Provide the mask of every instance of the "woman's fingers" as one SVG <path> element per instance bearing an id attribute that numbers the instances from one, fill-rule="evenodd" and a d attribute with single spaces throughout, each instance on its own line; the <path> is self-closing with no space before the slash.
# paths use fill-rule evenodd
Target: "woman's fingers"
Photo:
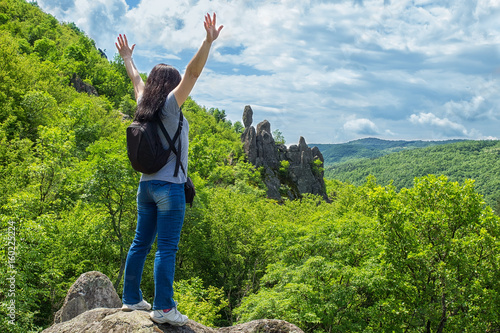
<path id="1" fill-rule="evenodd" d="M 118 43 L 115 43 L 115 44 L 119 51 L 120 50 L 124 48 L 130 49 L 132 52 L 136 44 L 134 44 L 131 46 L 133 47 L 129 47 L 128 42 L 126 35 L 119 34 L 119 35 L 117 38 Z"/>
<path id="2" fill-rule="evenodd" d="M 218 29 L 216 26 L 216 12 L 215 14 L 214 12 L 212 17 L 208 12 L 205 16 L 204 26 L 207 32 L 207 36 L 210 36 L 210 41 L 217 39 L 219 34 L 223 27 L 222 24 Z"/>
<path id="3" fill-rule="evenodd" d="M 216 15 L 217 14 L 213 13 L 213 18 L 211 17 L 209 13 L 208 12 L 205 16 L 205 21 L 208 26 L 215 26 L 216 24 Z"/>
<path id="4" fill-rule="evenodd" d="M 123 53 L 124 54 L 132 54 L 136 44 L 133 44 L 132 47 L 129 47 L 127 38 L 125 34 L 119 34 L 119 36 L 117 38 L 117 42 L 115 42 L 115 45 L 122 56 L 122 51 L 126 53 Z"/>

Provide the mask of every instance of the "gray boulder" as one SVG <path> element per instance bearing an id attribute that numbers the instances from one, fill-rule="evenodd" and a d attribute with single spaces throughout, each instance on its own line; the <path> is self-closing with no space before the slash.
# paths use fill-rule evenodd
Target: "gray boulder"
<path id="1" fill-rule="evenodd" d="M 91 271 L 81 275 L 70 288 L 65 299 L 62 308 L 55 314 L 54 323 L 59 323 L 67 321 L 89 310 L 96 308 L 118 308 L 122 306 L 121 300 L 115 290 L 112 283 L 107 276 L 102 273 L 95 271 Z"/>

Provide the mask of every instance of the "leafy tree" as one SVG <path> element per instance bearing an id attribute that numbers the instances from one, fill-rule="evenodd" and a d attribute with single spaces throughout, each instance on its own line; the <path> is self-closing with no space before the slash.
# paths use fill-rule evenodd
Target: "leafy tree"
<path id="1" fill-rule="evenodd" d="M 236 133 L 241 134 L 244 132 L 244 128 L 243 124 L 239 121 L 236 121 L 233 125 L 233 129 Z"/>
<path id="2" fill-rule="evenodd" d="M 271 244 L 279 259 L 269 265 L 264 276 L 261 280 L 261 289 L 256 293 L 245 298 L 239 308 L 235 311 L 241 322 L 259 318 L 281 318 L 296 324 L 307 331 L 355 332 L 364 330 L 367 326 L 367 318 L 376 306 L 378 295 L 385 285 L 385 279 L 381 273 L 383 264 L 377 260 L 383 250 L 380 241 L 380 237 L 375 231 L 378 227 L 376 219 L 357 213 L 350 213 L 340 218 L 331 211 L 329 204 L 321 203 L 311 196 L 303 199 L 302 203 L 288 202 L 280 214 L 286 217 L 276 239 Z M 300 207 L 300 213 L 294 210 Z M 320 207 L 315 212 L 313 207 Z"/>
<path id="3" fill-rule="evenodd" d="M 110 227 L 109 231 L 114 237 L 113 241 L 119 248 L 119 269 L 114 284 L 117 291 L 123 277 L 124 267 L 129 245 L 131 241 L 131 231 L 135 222 L 136 214 L 135 198 L 138 181 L 137 173 L 132 169 L 126 155 L 125 150 L 126 146 L 123 135 L 120 140 L 111 140 L 105 139 L 94 142 L 88 149 L 90 154 L 87 160 L 81 166 L 86 173 L 84 181 L 84 195 L 87 201 L 102 210 Z"/>
<path id="4" fill-rule="evenodd" d="M 126 95 L 124 96 L 123 96 L 119 105 L 119 108 L 123 113 L 131 118 L 134 116 L 137 106 L 136 101 L 131 98 L 127 95 Z"/>
<path id="5" fill-rule="evenodd" d="M 203 282 L 200 278 L 190 278 L 192 279 L 177 281 L 174 283 L 175 293 L 174 297 L 179 301 L 179 311 L 186 315 L 191 319 L 206 326 L 215 327 L 215 324 L 221 316 L 219 312 L 228 304 L 226 298 L 225 300 L 223 290 L 212 286 L 205 288 Z"/>
<path id="6" fill-rule="evenodd" d="M 220 110 L 217 108 L 212 108 L 210 109 L 209 110 L 209 114 L 213 115 L 216 120 L 217 123 L 226 121 L 226 117 L 225 110 Z"/>
<path id="7" fill-rule="evenodd" d="M 72 160 L 71 159 L 75 143 L 74 133 L 70 132 L 62 132 L 60 128 L 54 128 L 40 127 L 40 137 L 37 141 L 36 150 L 36 156 L 29 168 L 30 183 L 25 194 L 32 197 L 32 208 L 40 215 L 53 210 L 58 205 L 63 205 L 64 198 L 59 196 L 60 191 L 67 173 L 67 169 Z"/>
<path id="8" fill-rule="evenodd" d="M 493 331 L 500 327 L 499 316 L 499 279 L 497 238 L 500 231 L 497 218 L 493 215 L 490 208 L 485 206 L 481 196 L 475 192 L 472 180 L 461 185 L 455 182 L 449 182 L 446 177 L 429 176 L 416 180 L 413 189 L 403 189 L 400 193 L 396 193 L 393 187 L 376 189 L 370 194 L 376 204 L 386 245 L 383 258 L 387 265 L 388 278 L 391 288 L 383 318 L 385 325 L 403 330 L 435 332 L 468 330 Z"/>
<path id="9" fill-rule="evenodd" d="M 279 129 L 275 129 L 272 134 L 276 144 L 285 144 L 286 142 L 284 137 L 282 133 Z"/>
<path id="10" fill-rule="evenodd" d="M 266 202 L 252 194 L 244 194 L 221 188 L 207 189 L 200 188 L 202 202 L 198 202 L 193 208 L 201 211 L 189 212 L 185 219 L 178 258 L 180 268 L 176 274 L 180 280 L 193 276 L 203 277 L 204 281 L 208 281 L 216 287 L 223 288 L 229 306 L 224 309 L 224 318 L 216 323 L 220 325 L 230 325 L 233 320 L 231 311 L 239 302 L 242 298 L 257 288 L 258 280 L 267 262 L 266 255 L 262 249 L 265 230 L 261 228 L 258 218 L 258 212 L 266 209 Z M 241 205 L 242 201 L 248 204 L 245 206 Z"/>
<path id="11" fill-rule="evenodd" d="M 23 99 L 21 102 L 21 106 L 24 110 L 28 124 L 27 133 L 29 137 L 36 138 L 36 132 L 40 125 L 48 125 L 52 123 L 52 117 L 57 117 L 58 113 L 57 106 L 57 102 L 51 95 L 44 91 L 38 91 L 30 91 L 24 95 Z"/>

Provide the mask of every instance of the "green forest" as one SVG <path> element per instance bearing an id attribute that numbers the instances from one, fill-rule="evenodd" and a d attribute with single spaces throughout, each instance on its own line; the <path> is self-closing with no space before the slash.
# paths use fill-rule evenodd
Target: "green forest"
<path id="1" fill-rule="evenodd" d="M 325 177 L 329 179 L 335 179 L 351 183 L 358 186 L 363 184 L 369 175 L 374 176 L 379 184 L 384 185 L 392 184 L 397 189 L 412 187 L 415 178 L 433 174 L 447 176 L 450 181 L 463 182 L 468 179 L 473 179 L 477 191 L 484 196 L 485 201 L 498 213 L 500 212 L 500 140 L 485 140 L 483 141 L 466 141 L 434 145 L 430 147 L 400 151 L 375 158 L 363 158 L 351 159 L 345 162 L 325 166 Z"/>
<path id="2" fill-rule="evenodd" d="M 326 182 L 330 202 L 306 194 L 301 200 L 277 202 L 266 198 L 261 171 L 246 162 L 240 139 L 241 123 L 227 121 L 224 110 L 202 107 L 189 98 L 182 108 L 190 124 L 189 171 L 198 191 L 193 207 L 187 209 L 176 265 L 175 297 L 181 311 L 197 322 L 215 328 L 262 318 L 284 319 L 308 332 L 500 332 L 500 219 L 487 204 L 473 181 L 466 179 L 456 181 L 441 175 L 425 175 L 400 188 L 369 175 L 358 186 L 334 178 Z M 96 270 L 108 275 L 120 296 L 124 261 L 134 235 L 136 218 L 135 196 L 140 175 L 132 169 L 127 158 L 125 131 L 135 110 L 132 87 L 119 57 L 109 60 L 102 56 L 91 39 L 73 23 L 61 22 L 41 11 L 36 4 L 18 0 L 0 0 L 0 177 L 3 188 L 0 194 L 0 325 L 2 332 L 39 332 L 50 325 L 69 288 L 82 273 Z M 142 287 L 145 300 L 153 299 L 154 247 L 145 266 Z M 85 92 L 77 92 L 75 81 L 87 87 Z M 490 145 L 491 152 L 498 159 L 498 149 Z"/>

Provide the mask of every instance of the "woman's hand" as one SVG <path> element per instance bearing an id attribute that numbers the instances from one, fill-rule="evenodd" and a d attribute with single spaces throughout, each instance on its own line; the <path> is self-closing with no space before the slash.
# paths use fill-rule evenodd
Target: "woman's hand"
<path id="1" fill-rule="evenodd" d="M 211 19 L 210 14 L 206 14 L 205 17 L 204 26 L 207 33 L 206 39 L 210 44 L 218 38 L 219 34 L 223 27 L 223 25 L 222 25 L 218 28 L 216 28 L 216 14 L 214 13 L 212 18 Z"/>
<path id="2" fill-rule="evenodd" d="M 129 47 L 126 35 L 124 33 L 123 37 L 121 34 L 117 37 L 118 43 L 115 42 L 115 44 L 121 57 L 125 60 L 127 58 L 131 58 L 132 56 L 133 51 L 135 47 L 135 44 L 132 45 L 132 47 Z"/>
<path id="3" fill-rule="evenodd" d="M 204 67 L 208 57 L 212 42 L 218 38 L 219 34 L 223 27 L 222 25 L 218 28 L 216 28 L 216 16 L 214 12 L 212 19 L 209 14 L 205 15 L 204 26 L 207 34 L 205 39 L 200 47 L 198 51 L 188 64 L 184 75 L 180 83 L 173 91 L 175 97 L 180 108 L 192 90 Z"/>
<path id="4" fill-rule="evenodd" d="M 129 47 L 126 35 L 124 34 L 122 37 L 121 33 L 117 39 L 119 41 L 115 44 L 120 55 L 123 58 L 125 67 L 128 75 L 132 82 L 133 83 L 136 100 L 141 96 L 144 90 L 145 85 L 138 71 L 133 62 L 132 58 L 132 54 L 135 47 L 135 43 L 131 46 L 133 47 Z"/>

